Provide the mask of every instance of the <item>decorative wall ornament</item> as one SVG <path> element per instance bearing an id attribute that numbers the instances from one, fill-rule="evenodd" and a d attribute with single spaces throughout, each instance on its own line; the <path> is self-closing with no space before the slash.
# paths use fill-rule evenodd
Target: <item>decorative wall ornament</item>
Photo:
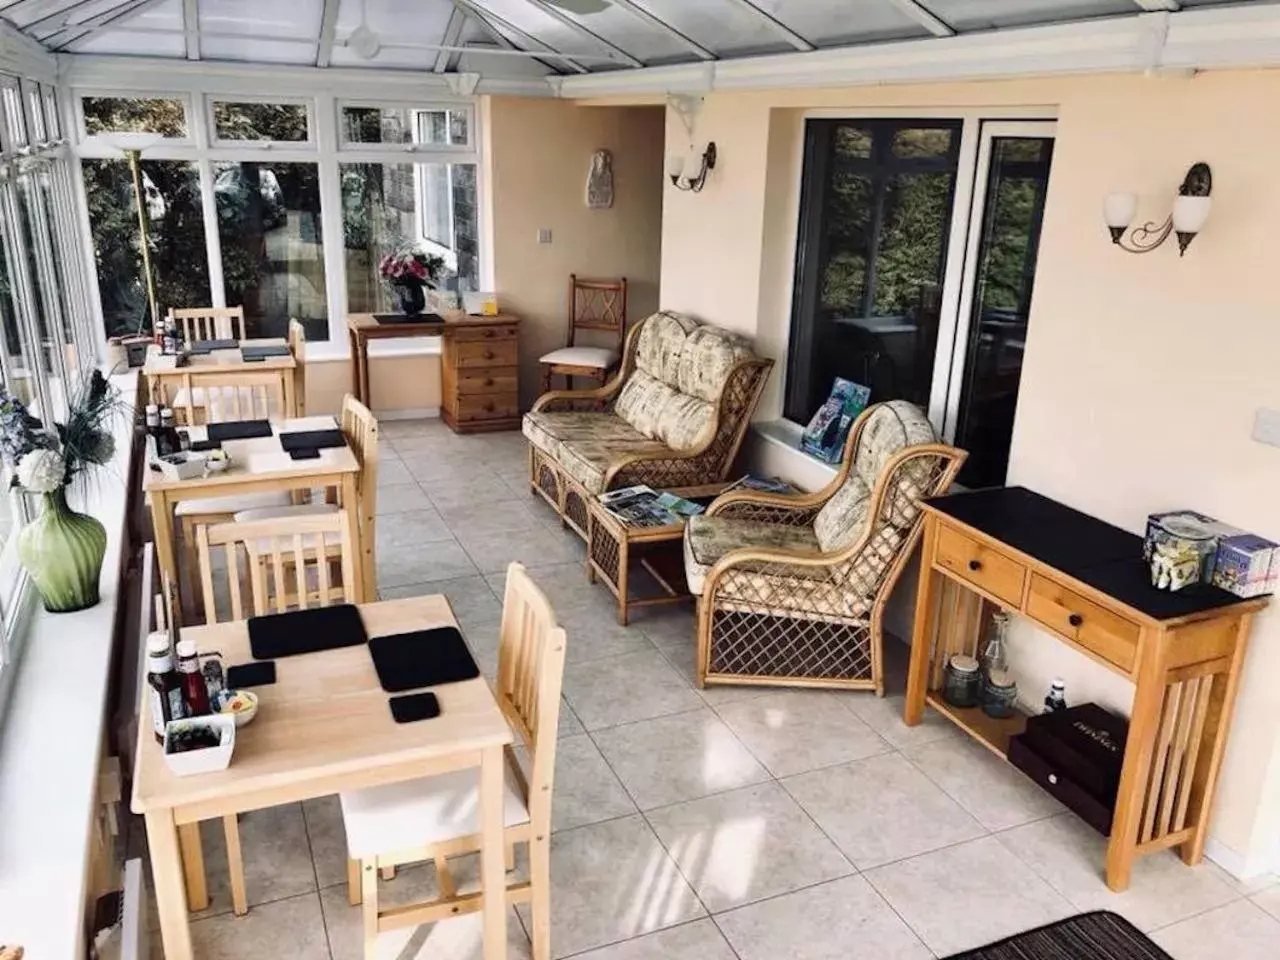
<path id="1" fill-rule="evenodd" d="M 612 207 L 614 199 L 612 156 L 610 150 L 600 149 L 593 153 L 587 183 L 587 206 L 592 209 L 607 209 Z"/>

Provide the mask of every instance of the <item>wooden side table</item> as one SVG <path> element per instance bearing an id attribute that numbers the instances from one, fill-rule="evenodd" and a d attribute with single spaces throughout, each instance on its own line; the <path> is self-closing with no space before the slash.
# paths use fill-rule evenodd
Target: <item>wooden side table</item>
<path id="1" fill-rule="evenodd" d="M 443 322 L 401 322 L 379 323 L 372 314 L 348 314 L 347 321 L 353 368 L 353 385 L 356 396 L 366 407 L 370 405 L 368 346 L 369 340 L 437 336 L 443 339 L 441 418 L 457 433 L 518 429 L 520 425 L 518 378 L 518 318 L 512 315 L 477 316 L 455 313 L 446 316 Z"/>

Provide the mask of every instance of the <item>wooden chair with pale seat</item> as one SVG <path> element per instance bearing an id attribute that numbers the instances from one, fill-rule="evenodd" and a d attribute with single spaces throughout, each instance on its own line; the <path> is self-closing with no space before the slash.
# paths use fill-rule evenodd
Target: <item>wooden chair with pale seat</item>
<path id="1" fill-rule="evenodd" d="M 199 340 L 243 340 L 247 338 L 243 306 L 223 307 L 172 308 L 168 311 L 167 320 L 174 322 L 178 328 L 183 340 L 187 343 Z"/>
<path id="2" fill-rule="evenodd" d="M 337 512 L 315 516 L 282 517 L 252 522 L 236 522 L 201 525 L 197 530 L 197 549 L 201 587 L 207 624 L 219 622 L 218 611 L 226 611 L 225 621 L 358 601 L 356 582 L 360 572 L 345 517 Z M 248 911 L 237 816 L 223 817 L 233 908 L 238 916 Z M 218 587 L 225 577 L 225 602 L 221 606 Z M 213 563 L 220 554 L 222 565 Z"/>
<path id="3" fill-rule="evenodd" d="M 480 894 L 460 895 L 448 865 L 448 859 L 480 851 L 478 785 L 474 772 L 467 770 L 396 784 L 346 792 L 340 796 L 349 854 L 349 900 L 362 905 L 366 960 L 374 957 L 378 934 L 426 923 L 482 909 Z M 499 661 L 495 692 L 499 707 L 532 758 L 527 776 L 508 747 L 505 815 L 508 870 L 513 867 L 512 847 L 519 842 L 529 845 L 530 880 L 507 886 L 508 902 L 531 902 L 533 921 L 532 940 L 534 960 L 550 960 L 549 908 L 551 809 L 557 732 L 566 638 L 546 597 L 518 562 L 508 566 L 499 644 Z M 433 860 L 438 876 L 438 899 L 384 910 L 379 907 L 378 872 L 386 867 Z"/>
<path id="4" fill-rule="evenodd" d="M 551 391 L 553 375 L 567 377 L 567 389 L 573 389 L 573 377 L 585 377 L 593 381 L 595 386 L 602 386 L 619 363 L 626 324 L 627 281 L 625 277 L 618 280 L 585 280 L 571 274 L 569 283 L 567 345 L 541 357 L 539 361 L 543 368 L 543 392 Z M 613 335 L 615 341 L 612 347 L 576 345 L 576 336 L 579 331 L 595 331 Z"/>

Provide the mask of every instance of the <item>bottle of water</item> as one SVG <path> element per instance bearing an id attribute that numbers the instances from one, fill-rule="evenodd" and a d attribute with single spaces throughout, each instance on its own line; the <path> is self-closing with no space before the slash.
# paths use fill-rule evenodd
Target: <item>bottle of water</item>
<path id="1" fill-rule="evenodd" d="M 1065 681 L 1060 678 L 1055 678 L 1045 699 L 1043 713 L 1048 714 L 1067 710 L 1067 703 L 1065 697 Z"/>

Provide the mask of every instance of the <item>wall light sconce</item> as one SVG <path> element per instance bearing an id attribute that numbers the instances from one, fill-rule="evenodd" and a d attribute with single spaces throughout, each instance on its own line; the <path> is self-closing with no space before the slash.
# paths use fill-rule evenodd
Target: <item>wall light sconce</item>
<path id="1" fill-rule="evenodd" d="M 1104 205 L 1104 218 L 1114 244 L 1131 253 L 1147 253 L 1159 247 L 1172 233 L 1176 233 L 1180 256 L 1184 255 L 1188 246 L 1203 226 L 1210 212 L 1212 180 L 1210 167 L 1201 161 L 1190 167 L 1180 187 L 1170 215 L 1161 225 L 1150 221 L 1132 230 L 1127 240 L 1125 234 L 1137 211 L 1137 197 L 1131 193 L 1112 193 L 1107 196 Z"/>
<path id="2" fill-rule="evenodd" d="M 691 177 L 685 176 L 685 157 L 676 153 L 669 155 L 667 162 L 667 171 L 673 185 L 678 189 L 691 192 L 701 192 L 705 184 L 708 174 L 716 165 L 716 146 L 714 142 L 709 142 L 700 159 L 700 166 L 696 175 Z"/>

